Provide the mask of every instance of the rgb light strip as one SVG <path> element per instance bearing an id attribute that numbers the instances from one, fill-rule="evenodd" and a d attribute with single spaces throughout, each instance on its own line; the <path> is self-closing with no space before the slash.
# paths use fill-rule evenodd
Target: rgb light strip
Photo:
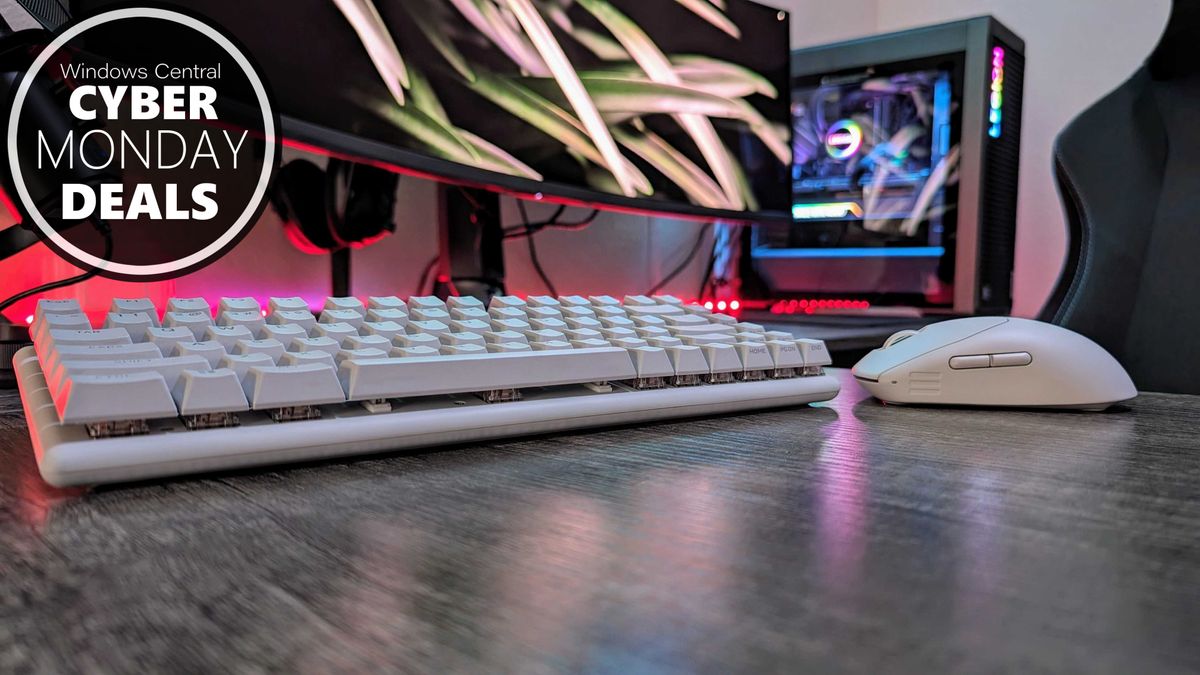
<path id="1" fill-rule="evenodd" d="M 1002 131 L 1002 102 L 1003 98 L 1005 50 L 999 46 L 993 47 L 989 107 L 989 135 L 993 138 L 1000 138 Z"/>
<path id="2" fill-rule="evenodd" d="M 793 219 L 829 219 L 844 218 L 852 216 L 859 218 L 863 217 L 863 209 L 855 202 L 833 202 L 829 203 L 803 204 L 793 204 Z"/>

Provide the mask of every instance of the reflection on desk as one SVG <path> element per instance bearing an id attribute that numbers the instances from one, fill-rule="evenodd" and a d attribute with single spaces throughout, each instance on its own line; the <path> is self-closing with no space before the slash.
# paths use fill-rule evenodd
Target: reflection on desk
<path id="1" fill-rule="evenodd" d="M 4 670 L 273 668 L 298 671 L 363 670 L 398 663 L 410 670 L 494 672 L 565 671 L 645 672 L 997 670 L 1164 672 L 1200 669 L 1194 631 L 1200 620 L 1200 440 L 1195 433 L 1200 397 L 1142 395 L 1124 412 L 1097 414 L 889 408 L 868 399 L 843 371 L 843 395 L 819 407 L 503 442 L 447 450 L 83 491 L 50 489 L 39 480 L 15 396 L 0 394 L 0 660 Z"/>

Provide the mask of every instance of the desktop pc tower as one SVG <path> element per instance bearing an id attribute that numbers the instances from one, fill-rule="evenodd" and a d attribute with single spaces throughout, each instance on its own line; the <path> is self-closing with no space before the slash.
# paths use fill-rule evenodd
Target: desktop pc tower
<path id="1" fill-rule="evenodd" d="M 748 272 L 758 290 L 780 313 L 818 303 L 823 307 L 903 306 L 929 314 L 1004 314 L 1011 310 L 1024 59 L 1024 41 L 992 17 L 984 17 L 793 51 L 792 74 L 794 145 L 792 222 L 761 224 L 750 235 Z"/>

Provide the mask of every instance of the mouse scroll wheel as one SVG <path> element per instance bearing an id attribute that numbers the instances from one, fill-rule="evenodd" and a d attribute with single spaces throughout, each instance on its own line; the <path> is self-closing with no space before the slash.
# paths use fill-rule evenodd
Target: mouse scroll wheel
<path id="1" fill-rule="evenodd" d="M 918 331 L 914 330 L 904 330 L 895 333 L 886 340 L 883 346 L 884 349 L 888 348 L 912 336 L 917 334 Z"/>

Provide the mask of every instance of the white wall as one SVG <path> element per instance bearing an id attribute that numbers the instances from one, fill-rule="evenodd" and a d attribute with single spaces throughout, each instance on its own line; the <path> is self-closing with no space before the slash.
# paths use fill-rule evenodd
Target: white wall
<path id="1" fill-rule="evenodd" d="M 796 47 L 817 44 L 873 33 L 881 33 L 986 14 L 995 16 L 1025 40 L 1027 58 L 1022 136 L 1022 153 L 1013 313 L 1023 316 L 1035 316 L 1048 296 L 1060 272 L 1066 249 L 1066 226 L 1052 175 L 1052 144 L 1057 133 L 1078 113 L 1122 82 L 1140 65 L 1159 38 L 1170 10 L 1170 0 L 853 0 L 788 0 L 778 3 L 794 11 L 793 42 Z"/>

